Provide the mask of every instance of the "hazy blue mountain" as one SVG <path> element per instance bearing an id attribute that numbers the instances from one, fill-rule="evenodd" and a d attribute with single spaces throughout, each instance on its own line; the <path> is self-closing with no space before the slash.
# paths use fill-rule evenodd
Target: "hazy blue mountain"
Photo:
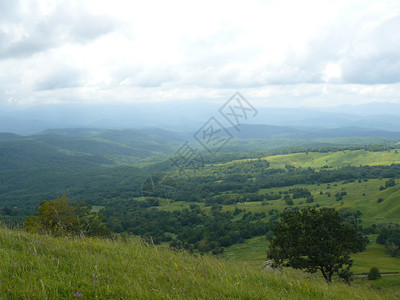
<path id="1" fill-rule="evenodd" d="M 242 124 L 240 127 L 240 132 L 235 132 L 235 128 L 229 128 L 230 132 L 233 132 L 238 139 L 265 139 L 278 138 L 312 140 L 323 138 L 353 137 L 381 137 L 400 138 L 400 131 L 392 131 L 358 127 L 325 128 L 311 127 L 301 129 L 288 127 L 268 125 L 264 125 Z"/>
<path id="2" fill-rule="evenodd" d="M 196 101 L 179 101 L 171 103 L 110 104 L 83 105 L 63 104 L 40 106 L 15 110 L 11 109 L 0 111 L 0 132 L 11 132 L 21 134 L 32 134 L 52 128 L 80 128 L 123 129 L 160 128 L 177 132 L 195 132 L 210 118 L 214 116 L 225 126 L 230 126 L 218 111 L 223 103 L 219 103 Z M 358 127 L 385 130 L 400 130 L 400 104 L 388 103 L 371 103 L 357 106 L 340 106 L 329 108 L 276 108 L 256 107 L 258 113 L 256 117 L 252 117 L 247 120 L 239 119 L 243 123 L 255 123 L 298 128 L 315 127 L 325 128 Z"/>

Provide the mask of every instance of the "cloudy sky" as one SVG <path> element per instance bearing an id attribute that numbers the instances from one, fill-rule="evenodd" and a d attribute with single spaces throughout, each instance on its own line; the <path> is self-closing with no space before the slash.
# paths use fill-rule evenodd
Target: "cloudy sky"
<path id="1" fill-rule="evenodd" d="M 373 102 L 400 102 L 400 1 L 326 1 L 322 0 L 308 1 L 207 1 L 168 1 L 34 0 L 0 0 L 0 105 L 27 106 L 55 103 L 78 103 L 184 101 L 224 101 L 237 90 L 260 106 L 311 106 L 316 107 Z"/>

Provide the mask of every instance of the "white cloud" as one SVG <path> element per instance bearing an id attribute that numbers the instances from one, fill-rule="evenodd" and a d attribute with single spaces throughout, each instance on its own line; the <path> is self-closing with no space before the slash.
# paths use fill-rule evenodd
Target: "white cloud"
<path id="1" fill-rule="evenodd" d="M 323 105 L 342 102 L 395 101 L 399 100 L 400 61 L 398 32 L 400 28 L 399 5 L 396 1 L 255 1 L 240 2 L 230 1 L 126 1 L 72 0 L 68 1 L 38 0 L 0 1 L 0 103 L 40 104 L 67 101 L 87 102 L 102 101 L 165 101 L 177 99 L 223 99 L 236 90 L 240 90 L 268 105 Z"/>
<path id="2" fill-rule="evenodd" d="M 339 65 L 334 63 L 328 63 L 325 68 L 323 72 L 323 81 L 327 82 L 334 81 L 340 79 L 342 75 L 342 71 Z"/>

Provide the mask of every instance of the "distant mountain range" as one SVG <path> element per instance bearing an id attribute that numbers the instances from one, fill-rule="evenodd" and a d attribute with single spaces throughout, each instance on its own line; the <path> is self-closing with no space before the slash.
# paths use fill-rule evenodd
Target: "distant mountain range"
<path id="1" fill-rule="evenodd" d="M 81 128 L 124 129 L 159 128 L 179 132 L 195 131 L 205 123 L 209 118 L 213 116 L 220 120 L 225 126 L 230 126 L 218 112 L 221 105 L 216 103 L 192 102 L 175 102 L 171 103 L 113 104 L 81 105 L 64 104 L 40 106 L 16 110 L 0 109 L 0 132 L 9 132 L 28 135 L 55 128 Z M 257 117 L 246 120 L 240 119 L 244 123 L 254 123 L 288 127 L 313 131 L 316 128 L 362 128 L 389 131 L 400 131 L 400 104 L 390 103 L 371 103 L 357 106 L 341 106 L 329 108 L 257 108 L 258 112 Z"/>
<path id="2" fill-rule="evenodd" d="M 236 136 L 241 139 L 260 139 L 283 138 L 309 140 L 314 140 L 324 138 L 354 137 L 377 137 L 396 138 L 400 138 L 400 131 L 394 131 L 357 127 L 327 128 L 312 127 L 304 128 L 296 128 L 279 126 L 269 125 L 258 125 L 244 124 L 240 126 L 240 131 Z"/>

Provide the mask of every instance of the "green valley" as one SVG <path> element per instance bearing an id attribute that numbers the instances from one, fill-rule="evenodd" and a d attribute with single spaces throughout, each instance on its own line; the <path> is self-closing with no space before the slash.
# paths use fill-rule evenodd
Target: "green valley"
<path id="1" fill-rule="evenodd" d="M 377 238 L 385 228 L 398 228 L 400 221 L 400 157 L 397 139 L 393 138 L 382 144 L 335 144 L 335 138 L 323 145 L 313 140 L 302 146 L 288 147 L 283 144 L 271 149 L 259 150 L 268 140 L 247 138 L 242 140 L 252 144 L 257 151 L 240 152 L 239 140 L 225 150 L 213 155 L 196 148 L 205 160 L 201 168 L 178 170 L 169 160 L 188 135 L 156 130 L 132 131 L 58 130 L 32 136 L 3 135 L 0 144 L 0 217 L 3 223 L 11 227 L 20 226 L 27 216 L 35 214 L 40 201 L 54 199 L 64 193 L 73 202 L 85 202 L 93 206 L 93 212 L 104 214 L 109 229 L 120 238 L 133 235 L 155 244 L 144 246 L 139 239 L 133 238 L 131 247 L 141 247 L 173 257 L 181 252 L 194 257 L 205 257 L 206 264 L 217 264 L 224 268 L 240 268 L 241 272 L 257 273 L 275 282 L 290 277 L 305 280 L 299 271 L 289 270 L 282 274 L 260 273 L 260 267 L 265 261 L 271 231 L 283 211 L 296 211 L 309 207 L 336 209 L 347 220 L 357 223 L 361 231 L 367 235 L 370 242 L 365 251 L 352 255 L 355 276 L 350 298 L 356 295 L 358 287 L 370 286 L 374 289 L 364 293 L 376 293 L 375 288 L 392 294 L 400 284 L 398 275 L 384 275 L 400 272 L 400 254 L 391 255 L 384 243 L 377 243 Z M 146 286 L 140 293 L 144 297 L 158 297 L 156 290 L 176 298 L 184 297 L 185 293 L 171 294 L 160 285 L 154 290 Z M 99 253 L 115 247 L 125 253 L 123 240 L 117 243 L 99 239 Z M 384 276 L 371 284 L 363 276 L 376 266 Z M 316 282 L 309 296 L 301 294 L 292 297 L 312 297 L 320 293 L 322 298 L 332 298 L 331 291 L 318 291 Z M 249 290 L 240 295 L 266 296 L 265 290 Z M 41 292 L 34 295 L 56 295 L 61 289 L 49 290 L 42 287 Z M 213 293 L 234 297 L 219 285 Z M 96 288 L 86 284 L 90 295 L 96 295 Z M 175 271 L 196 270 L 195 266 L 189 266 Z M 109 287 L 101 293 L 114 294 Z M 270 297 L 282 297 L 275 290 Z M 204 282 L 199 279 L 198 285 L 201 291 Z M 320 280 L 314 276 L 307 284 Z M 195 292 L 191 292 L 192 297 L 201 297 Z M 18 232 L 15 236 L 31 236 Z M 76 240 L 77 246 L 87 242 Z M 11 236 L 15 233 L 2 229 Z M 52 242 L 68 243 L 59 239 Z M 182 283 L 174 282 L 175 289 Z M 142 278 L 150 278 L 143 272 Z M 336 284 L 341 285 L 336 277 Z"/>

